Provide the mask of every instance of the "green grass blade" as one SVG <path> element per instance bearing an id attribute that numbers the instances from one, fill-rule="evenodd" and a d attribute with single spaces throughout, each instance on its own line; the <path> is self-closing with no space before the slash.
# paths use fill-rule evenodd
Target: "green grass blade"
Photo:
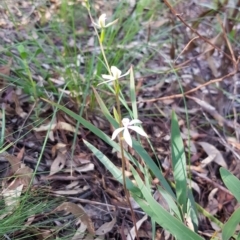
<path id="1" fill-rule="evenodd" d="M 223 181 L 226 186 L 234 196 L 237 200 L 239 203 L 240 201 L 240 192 L 239 188 L 240 186 L 240 182 L 238 178 L 236 177 L 226 169 L 222 167 L 220 169 L 220 174 Z"/>
<path id="2" fill-rule="evenodd" d="M 181 220 L 181 212 L 180 214 L 179 209 L 176 203 L 175 202 L 176 199 L 173 199 L 164 189 L 159 186 L 157 186 L 160 193 L 163 197 L 168 205 L 171 212 L 171 213 L 175 214 L 175 217 L 176 215 L 178 219 Z"/>
<path id="3" fill-rule="evenodd" d="M 154 176 L 158 178 L 163 188 L 170 194 L 173 199 L 176 199 L 176 197 L 167 181 L 164 177 L 161 171 L 161 170 L 155 163 L 146 151 L 137 141 L 133 140 L 133 147 L 135 150 L 137 152 L 147 165 L 150 170 L 151 170 L 154 175 Z"/>
<path id="4" fill-rule="evenodd" d="M 104 115 L 114 128 L 118 128 L 119 126 L 119 125 L 116 121 L 111 115 L 103 101 L 99 95 L 95 88 L 93 88 L 94 93 L 97 101 L 102 111 L 102 112 Z"/>
<path id="5" fill-rule="evenodd" d="M 188 192 L 187 209 L 187 216 L 190 217 L 191 220 L 193 224 L 195 232 L 196 230 L 197 232 L 199 222 L 198 221 L 198 213 L 195 200 L 192 193 L 192 190 L 188 188 Z"/>
<path id="6" fill-rule="evenodd" d="M 176 185 L 176 193 L 179 205 L 180 205 L 183 210 L 185 214 L 187 210 L 187 180 L 186 163 L 186 159 L 184 151 L 184 147 L 182 139 L 180 133 L 180 131 L 176 114 L 172 111 L 171 133 L 171 150 L 172 160 L 173 172 Z"/>
<path id="7" fill-rule="evenodd" d="M 159 204 L 158 204 L 152 196 L 150 190 L 146 187 L 136 171 L 132 166 L 131 168 L 132 172 L 135 179 L 141 192 L 144 197 L 146 202 L 144 203 L 143 201 L 139 201 L 139 198 L 134 195 L 133 196 L 134 198 L 137 202 L 147 214 L 151 217 L 161 226 L 165 229 L 169 231 L 172 235 L 176 237 L 176 239 L 193 240 L 200 240 L 204 239 L 199 236 L 199 235 L 192 231 L 188 228 L 180 221 L 174 217 L 168 212 Z"/>
<path id="8" fill-rule="evenodd" d="M 131 66 L 130 73 L 130 98 L 132 105 L 133 118 L 136 119 L 138 119 L 138 113 L 136 99 L 135 81 L 134 76 L 133 69 Z"/>
<path id="9" fill-rule="evenodd" d="M 240 232 L 239 232 L 236 240 L 240 240 Z"/>
<path id="10" fill-rule="evenodd" d="M 230 217 L 226 223 L 224 225 L 222 229 L 222 240 L 227 240 L 231 238 L 231 237 L 234 233 L 237 226 L 240 222 L 240 217 L 239 219 L 240 213 L 240 208 L 238 208 L 238 209 L 234 211 L 234 212 Z"/>

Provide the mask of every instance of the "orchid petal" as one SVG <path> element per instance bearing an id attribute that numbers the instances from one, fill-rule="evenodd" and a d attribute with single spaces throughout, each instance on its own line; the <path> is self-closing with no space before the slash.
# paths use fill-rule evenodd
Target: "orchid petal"
<path id="1" fill-rule="evenodd" d="M 132 140 L 129 132 L 127 128 L 125 128 L 123 133 L 123 137 L 127 144 L 131 147 L 132 147 Z"/>
<path id="2" fill-rule="evenodd" d="M 125 129 L 122 127 L 120 128 L 119 128 L 115 130 L 114 131 L 112 135 L 112 138 L 110 139 L 114 140 L 119 133 Z"/>
<path id="3" fill-rule="evenodd" d="M 116 79 L 113 77 L 114 76 L 102 74 L 102 78 L 113 81 L 114 80 Z"/>
<path id="4" fill-rule="evenodd" d="M 123 118 L 122 121 L 123 126 L 127 128 L 129 124 L 130 120 L 127 118 Z"/>
<path id="5" fill-rule="evenodd" d="M 143 122 L 137 119 L 134 119 L 130 121 L 129 124 L 130 125 L 137 124 L 141 124 Z"/>
<path id="6" fill-rule="evenodd" d="M 99 18 L 98 22 L 98 26 L 101 28 L 105 28 L 105 26 L 106 14 L 102 14 Z"/>
<path id="7" fill-rule="evenodd" d="M 145 137 L 149 137 L 148 136 L 143 129 L 137 126 L 129 126 L 128 128 L 133 130 L 139 134 Z"/>
<path id="8" fill-rule="evenodd" d="M 130 68 L 126 73 L 120 76 L 121 78 L 127 75 L 129 75 L 130 71 Z"/>
<path id="9" fill-rule="evenodd" d="M 105 27 L 106 28 L 110 26 L 115 24 L 118 20 L 118 19 L 115 20 L 107 24 Z"/>
<path id="10" fill-rule="evenodd" d="M 121 70 L 120 70 L 116 67 L 115 66 L 111 66 L 111 71 L 115 79 L 118 79 L 121 75 Z"/>

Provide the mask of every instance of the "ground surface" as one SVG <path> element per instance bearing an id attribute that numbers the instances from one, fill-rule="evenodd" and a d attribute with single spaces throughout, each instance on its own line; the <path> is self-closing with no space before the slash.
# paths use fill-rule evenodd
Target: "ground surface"
<path id="1" fill-rule="evenodd" d="M 0 115 L 3 132 L 1 137 L 2 152 L 0 156 L 0 166 L 3 192 L 11 182 L 14 190 L 19 186 L 26 190 L 29 186 L 31 177 L 18 178 L 20 182 L 12 180 L 12 176 L 36 173 L 29 197 L 23 200 L 21 214 L 15 214 L 16 218 L 11 221 L 25 227 L 8 229 L 6 224 L 4 239 L 35 239 L 34 234 L 40 239 L 60 237 L 64 239 L 72 239 L 77 225 L 74 217 L 79 209 L 74 205 L 65 206 L 64 202 L 80 204 L 91 220 L 87 225 L 89 233 L 93 228 L 106 239 L 124 239 L 132 227 L 131 215 L 125 199 L 122 187 L 84 146 L 82 138 L 86 139 L 110 158 L 117 166 L 121 167 L 121 161 L 111 148 L 62 111 L 54 112 L 53 107 L 40 98 L 49 99 L 56 102 L 60 99 L 61 104 L 82 116 L 110 136 L 113 130 L 101 113 L 90 86 L 94 86 L 105 100 L 110 112 L 113 108 L 114 97 L 111 92 L 102 87 L 97 86 L 106 70 L 102 64 L 100 50 L 87 12 L 81 1 L 13 1 L 7 0 L 0 7 L 1 16 L 0 21 L 1 32 L 0 43 L 1 65 L 0 71 L 1 109 Z M 152 0 L 141 9 L 140 5 L 133 1 L 108 4 L 104 1 L 93 1 L 92 8 L 94 20 L 103 12 L 112 18 L 119 18 L 120 27 L 109 33 L 106 48 L 110 63 L 126 70 L 133 64 L 136 79 L 139 116 L 156 152 L 156 162 L 162 166 L 165 177 L 171 182 L 172 176 L 170 160 L 170 127 L 171 111 L 174 110 L 178 116 L 182 135 L 189 158 L 195 198 L 200 205 L 224 223 L 236 208 L 236 203 L 233 197 L 223 185 L 219 173 L 219 166 L 227 167 L 239 179 L 240 160 L 239 129 L 239 74 L 238 59 L 240 48 L 237 38 L 239 31 L 238 12 L 235 7 L 240 2 L 232 1 L 215 7 L 216 11 L 210 11 L 213 7 L 203 1 L 185 1 L 173 5 L 175 10 L 191 29 L 175 16 L 165 4 Z M 210 221 L 202 217 L 199 231 L 208 239 L 218 230 Z M 152 239 L 151 222 L 146 220 L 138 234 L 143 239 Z M 159 228 L 155 239 L 168 239 L 167 233 Z M 135 208 L 137 220 L 143 217 L 143 210 Z M 129 90 L 124 79 L 124 93 L 128 96 Z M 147 151 L 151 152 L 148 143 L 143 142 Z M 61 212 L 66 209 L 73 214 L 65 215 Z M 2 208 L 2 221 L 7 218 Z M 52 130 L 46 139 L 46 133 L 48 129 Z M 26 209 L 32 209 L 28 215 Z"/>

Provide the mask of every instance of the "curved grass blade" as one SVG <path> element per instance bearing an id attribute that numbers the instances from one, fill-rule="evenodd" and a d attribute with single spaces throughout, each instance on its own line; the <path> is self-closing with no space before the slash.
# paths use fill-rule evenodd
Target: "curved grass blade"
<path id="1" fill-rule="evenodd" d="M 226 186 L 234 196 L 237 200 L 239 203 L 240 201 L 240 182 L 238 178 L 236 177 L 226 169 L 222 167 L 221 166 L 220 171 L 221 177 L 223 181 Z"/>
<path id="2" fill-rule="evenodd" d="M 187 198 L 188 196 L 187 191 L 188 193 L 187 186 L 187 180 L 186 163 L 186 159 L 185 155 L 183 142 L 180 133 L 180 131 L 176 114 L 175 114 L 173 110 L 172 114 L 171 131 L 171 151 L 172 159 L 173 173 L 176 185 L 176 191 L 177 199 L 179 204 L 183 210 L 184 213 L 188 212 L 187 211 Z"/>
<path id="3" fill-rule="evenodd" d="M 138 113 L 137 108 L 136 97 L 135 82 L 133 70 L 132 66 L 130 69 L 130 98 L 132 105 L 133 117 L 134 119 L 138 119 Z"/>
<path id="4" fill-rule="evenodd" d="M 144 161 L 152 172 L 159 180 L 163 188 L 170 194 L 173 199 L 176 199 L 176 197 L 167 181 L 164 177 L 160 169 L 159 168 L 152 159 L 146 151 L 137 141 L 133 140 L 133 147 L 135 150 Z"/>
<path id="5" fill-rule="evenodd" d="M 176 239 L 193 240 L 204 240 L 199 235 L 192 231 L 188 228 L 180 221 L 174 217 L 159 204 L 156 201 L 152 196 L 150 191 L 145 185 L 134 168 L 132 166 L 131 168 L 132 172 L 140 190 L 141 190 L 143 197 L 144 195 L 144 200 L 133 194 L 133 196 L 135 200 L 147 214 L 151 217 L 161 226 L 165 229 L 169 231 L 172 235 L 176 237 Z"/>
<path id="6" fill-rule="evenodd" d="M 230 217 L 226 223 L 224 225 L 222 229 L 222 240 L 227 240 L 231 238 L 231 237 L 234 233 L 237 226 L 240 222 L 240 217 L 239 219 L 240 213 L 240 208 L 238 208 L 238 209 L 234 211 L 234 212 Z"/>

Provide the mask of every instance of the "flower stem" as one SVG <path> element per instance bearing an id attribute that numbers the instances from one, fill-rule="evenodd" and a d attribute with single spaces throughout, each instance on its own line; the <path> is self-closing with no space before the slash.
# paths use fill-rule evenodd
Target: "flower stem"
<path id="1" fill-rule="evenodd" d="M 136 239 L 139 240 L 138 232 L 136 224 L 136 220 L 135 216 L 131 203 L 130 198 L 130 194 L 126 186 L 126 180 L 125 173 L 126 161 L 124 153 L 123 142 L 123 134 L 124 133 L 120 132 L 119 137 L 120 148 L 122 161 L 122 172 L 123 182 L 123 186 L 127 201 L 128 205 L 129 205 L 135 230 L 136 234 Z M 122 120 L 121 112 L 119 94 L 120 88 L 118 79 L 117 79 L 114 84 L 116 101 L 117 105 L 117 109 L 119 122 L 119 127 L 123 127 L 122 126 L 121 118 Z"/>
<path id="2" fill-rule="evenodd" d="M 99 43 L 102 55 L 108 71 L 110 75 L 112 75 L 107 59 L 104 51 L 103 44 L 104 39 L 105 35 L 105 30 L 103 29 L 101 29 L 101 36 L 99 36 L 98 32 L 95 26 L 93 25 L 94 30 L 97 36 Z M 88 9 L 88 13 L 91 20 L 93 23 L 93 19 L 90 11 L 90 8 L 86 8 Z"/>

